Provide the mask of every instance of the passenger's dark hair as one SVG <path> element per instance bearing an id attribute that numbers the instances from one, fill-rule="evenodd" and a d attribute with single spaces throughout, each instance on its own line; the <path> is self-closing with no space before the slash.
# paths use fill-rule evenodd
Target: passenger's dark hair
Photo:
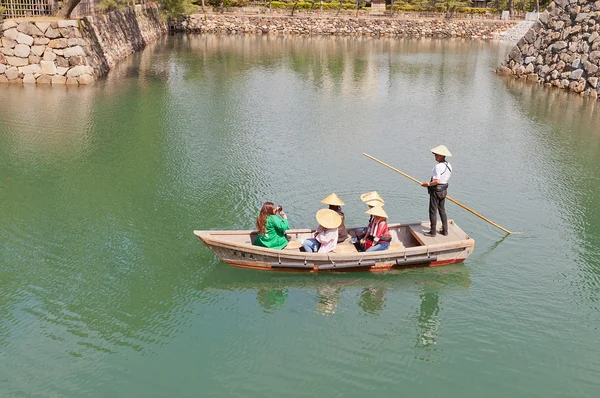
<path id="1" fill-rule="evenodd" d="M 275 214 L 275 207 L 273 202 L 265 202 L 262 207 L 258 216 L 256 224 L 256 228 L 259 233 L 264 234 L 266 233 L 266 224 L 268 216 Z"/>

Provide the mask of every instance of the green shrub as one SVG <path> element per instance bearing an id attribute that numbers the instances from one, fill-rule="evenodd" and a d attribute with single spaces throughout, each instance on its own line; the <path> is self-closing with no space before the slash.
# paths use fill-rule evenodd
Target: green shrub
<path id="1" fill-rule="evenodd" d="M 332 2 L 334 1 L 327 3 L 323 3 L 323 9 L 326 10 L 338 10 L 340 7 L 340 2 Z M 346 2 L 342 4 L 342 9 L 347 10 L 351 10 L 356 9 L 356 4 L 354 3 Z"/>
<path id="2" fill-rule="evenodd" d="M 110 11 L 123 9 L 127 7 L 130 2 L 125 0 L 102 0 L 101 2 L 97 4 L 97 7 L 101 10 L 106 11 Z"/>
<path id="3" fill-rule="evenodd" d="M 278 1 L 273 1 L 269 3 L 268 3 L 272 9 L 285 9 L 287 8 L 287 4 L 286 2 Z"/>
<path id="4" fill-rule="evenodd" d="M 168 18 L 173 18 L 178 16 L 182 14 L 190 14 L 198 10 L 199 6 L 192 4 L 191 0 L 159 0 L 162 7 L 162 14 Z"/>

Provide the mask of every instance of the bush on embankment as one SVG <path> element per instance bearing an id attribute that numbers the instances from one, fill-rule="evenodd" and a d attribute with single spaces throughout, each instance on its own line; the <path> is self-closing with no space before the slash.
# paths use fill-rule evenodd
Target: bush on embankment
<path id="1" fill-rule="evenodd" d="M 313 1 L 275 0 L 270 2 L 268 0 L 263 7 L 253 7 L 258 8 L 280 10 L 311 10 L 316 11 L 322 9 L 326 11 L 351 10 L 356 10 L 357 6 L 356 2 L 352 1 L 343 1 L 340 5 L 340 1 L 325 1 L 321 4 L 319 1 L 311 2 Z M 396 12 L 409 13 L 413 12 L 418 13 L 444 13 L 448 10 L 443 6 L 433 6 L 420 4 L 416 5 L 408 3 L 399 3 L 392 6 L 387 5 L 385 10 Z M 229 9 L 233 9 L 252 6 L 251 0 L 205 0 L 205 6 L 217 9 L 221 7 Z M 492 14 L 499 13 L 499 10 L 492 8 L 460 7 L 453 8 L 453 13 L 458 14 Z M 163 8 L 170 9 L 169 2 L 177 2 L 183 0 L 162 0 Z M 359 9 L 366 10 L 370 10 L 365 1 L 359 2 Z M 191 3 L 199 7 L 202 3 L 201 0 L 191 0 Z M 103 0 L 113 2 L 118 0 Z"/>

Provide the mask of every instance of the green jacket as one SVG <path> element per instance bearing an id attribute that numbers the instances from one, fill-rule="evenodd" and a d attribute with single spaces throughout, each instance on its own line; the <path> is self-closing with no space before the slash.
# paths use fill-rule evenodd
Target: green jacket
<path id="1" fill-rule="evenodd" d="M 258 234 L 254 242 L 254 245 L 278 250 L 282 249 L 287 245 L 288 241 L 284 232 L 290 229 L 287 219 L 282 218 L 276 215 L 270 215 L 267 217 L 266 228 L 266 234 Z"/>

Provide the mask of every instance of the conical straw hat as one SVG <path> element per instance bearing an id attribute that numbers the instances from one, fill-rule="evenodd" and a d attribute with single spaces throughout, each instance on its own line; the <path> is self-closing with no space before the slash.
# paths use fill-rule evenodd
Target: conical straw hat
<path id="1" fill-rule="evenodd" d="M 436 147 L 431 149 L 431 152 L 445 157 L 451 157 L 452 155 L 445 145 L 440 145 Z"/>
<path id="2" fill-rule="evenodd" d="M 382 206 L 384 205 L 384 202 L 377 199 L 375 199 L 365 202 L 367 205 L 371 207 Z"/>
<path id="3" fill-rule="evenodd" d="M 381 197 L 376 191 L 371 191 L 373 192 L 368 192 L 361 195 L 360 197 L 362 201 L 368 204 L 367 202 L 373 201 L 375 200 L 381 202 L 381 206 L 385 203 L 383 199 Z"/>
<path id="4" fill-rule="evenodd" d="M 334 253 L 356 253 L 357 250 L 356 249 L 354 245 L 346 244 L 337 244 L 335 248 L 333 250 Z"/>
<path id="5" fill-rule="evenodd" d="M 336 212 L 332 210 L 328 209 L 320 209 L 316 214 L 316 218 L 319 224 L 325 228 L 329 229 L 338 228 L 341 224 L 342 220 L 340 215 Z"/>
<path id="6" fill-rule="evenodd" d="M 330 205 L 339 206 L 343 206 L 344 202 L 335 194 L 337 193 L 332 193 L 321 201 L 321 203 Z"/>
<path id="7" fill-rule="evenodd" d="M 288 242 L 288 244 L 283 248 L 286 250 L 296 250 L 303 246 L 302 245 L 301 243 L 295 240 L 292 240 Z"/>
<path id="8" fill-rule="evenodd" d="M 365 213 L 370 215 L 382 217 L 387 219 L 388 217 L 387 213 L 384 210 L 381 206 L 376 206 L 366 211 Z"/>

